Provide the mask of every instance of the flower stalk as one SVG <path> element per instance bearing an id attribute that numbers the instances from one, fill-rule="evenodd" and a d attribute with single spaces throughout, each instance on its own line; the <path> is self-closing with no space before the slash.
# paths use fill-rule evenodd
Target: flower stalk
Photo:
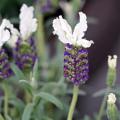
<path id="1" fill-rule="evenodd" d="M 102 119 L 106 104 L 108 94 L 109 94 L 112 88 L 113 87 L 114 87 L 116 80 L 116 69 L 117 61 L 117 57 L 115 54 L 112 58 L 112 56 L 108 56 L 108 72 L 106 84 L 107 84 L 107 89 L 104 97 L 101 105 L 100 110 L 98 114 L 97 120 L 101 120 Z"/>
<path id="2" fill-rule="evenodd" d="M 106 104 L 107 96 L 110 91 L 110 88 L 108 88 L 103 99 L 99 112 L 97 118 L 97 120 L 102 120 L 103 115 L 105 108 Z"/>
<path id="3" fill-rule="evenodd" d="M 6 83 L 3 84 L 4 96 L 4 115 L 6 119 L 8 115 L 8 87 Z"/>
<path id="4" fill-rule="evenodd" d="M 75 109 L 76 104 L 77 102 L 79 91 L 79 87 L 75 85 L 74 84 L 73 92 L 73 96 L 72 100 L 69 111 L 67 120 L 72 120 Z"/>
<path id="5" fill-rule="evenodd" d="M 39 1 L 38 1 L 35 7 L 36 8 L 35 11 L 36 16 L 38 20 L 38 26 L 36 34 L 36 41 L 37 53 L 38 55 L 41 59 L 44 58 L 45 46 L 45 37 L 44 32 L 43 21 L 43 17 L 42 13 L 41 13 L 39 8 L 40 6 L 39 5 Z"/>

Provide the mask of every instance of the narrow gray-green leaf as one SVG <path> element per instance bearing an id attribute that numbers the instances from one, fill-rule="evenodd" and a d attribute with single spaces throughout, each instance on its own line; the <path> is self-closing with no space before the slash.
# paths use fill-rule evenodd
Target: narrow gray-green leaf
<path id="1" fill-rule="evenodd" d="M 33 104 L 29 103 L 25 108 L 22 116 L 22 120 L 30 120 L 33 109 Z"/>
<path id="2" fill-rule="evenodd" d="M 6 120 L 12 120 L 12 118 L 11 117 L 7 115 L 6 118 Z"/>
<path id="3" fill-rule="evenodd" d="M 31 85 L 30 85 L 28 81 L 24 80 L 20 80 L 19 82 L 24 88 L 25 89 L 32 95 L 33 89 Z"/>
<path id="4" fill-rule="evenodd" d="M 46 100 L 47 101 L 52 103 L 57 107 L 62 110 L 63 109 L 63 105 L 59 99 L 52 95 L 48 93 L 43 92 L 39 92 L 41 93 L 35 95 L 35 99 L 41 98 Z"/>
<path id="5" fill-rule="evenodd" d="M 23 110 L 25 105 L 23 101 L 18 98 L 13 98 L 9 100 L 9 103 L 12 105 L 19 111 L 20 115 L 22 114 Z"/>
<path id="6" fill-rule="evenodd" d="M 0 115 L 0 120 L 5 120 L 1 114 Z"/>
<path id="7" fill-rule="evenodd" d="M 25 79 L 25 76 L 23 72 L 13 63 L 9 64 L 11 65 L 11 68 L 15 74 L 18 80 L 21 79 Z"/>
<path id="8" fill-rule="evenodd" d="M 101 90 L 100 90 L 94 93 L 93 96 L 94 97 L 99 97 L 105 94 L 107 90 L 108 89 L 103 89 Z"/>

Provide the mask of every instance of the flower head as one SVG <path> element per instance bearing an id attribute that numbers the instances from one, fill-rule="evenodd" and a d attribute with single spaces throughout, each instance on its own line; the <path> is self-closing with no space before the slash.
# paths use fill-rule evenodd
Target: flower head
<path id="1" fill-rule="evenodd" d="M 9 63 L 7 54 L 6 54 L 4 49 L 2 47 L 4 43 L 9 41 L 10 40 L 12 35 L 15 30 L 13 27 L 13 25 L 8 21 L 10 20 L 4 19 L 3 18 L 2 23 L 0 27 L 0 79 L 5 79 L 11 76 L 13 73 L 10 67 L 10 64 Z"/>
<path id="2" fill-rule="evenodd" d="M 54 20 L 53 21 L 54 34 L 58 35 L 59 38 L 61 42 L 63 42 L 65 44 L 64 59 L 64 77 L 68 79 L 75 85 L 77 85 L 85 83 L 88 79 L 89 66 L 88 61 L 88 52 L 86 48 L 90 47 L 93 42 L 94 41 L 89 41 L 84 38 L 83 39 L 86 29 L 87 31 L 87 18 L 85 14 L 81 12 L 79 14 L 80 19 L 79 23 L 75 26 L 73 33 L 72 30 L 70 26 L 65 19 L 62 18 L 62 16 L 60 16 Z"/>
<path id="3" fill-rule="evenodd" d="M 31 5 L 29 8 L 26 4 L 23 4 L 21 8 L 19 18 L 20 16 L 20 31 L 22 40 L 26 40 L 29 39 L 30 35 L 34 32 L 36 31 L 37 27 L 37 20 L 38 19 L 34 18 L 34 13 L 33 15 L 34 9 Z"/>
<path id="4" fill-rule="evenodd" d="M 113 55 L 113 59 L 112 56 L 108 56 L 108 66 L 113 69 L 115 69 L 117 64 L 117 55 Z"/>
<path id="5" fill-rule="evenodd" d="M 86 29 L 87 31 L 87 19 L 86 15 L 82 12 L 79 12 L 79 14 L 80 20 L 78 24 L 76 24 L 76 25 L 73 32 L 72 31 L 71 27 L 70 26 L 66 20 L 61 17 L 63 16 L 60 16 L 57 18 L 53 20 L 53 25 L 54 31 L 53 33 L 57 35 L 58 35 L 59 38 L 61 42 L 65 43 L 64 44 L 68 43 L 76 46 L 81 46 L 85 48 L 87 48 L 91 46 L 92 43 L 93 45 L 93 41 L 91 40 L 89 41 L 84 38 L 83 39 Z"/>
<path id="6" fill-rule="evenodd" d="M 106 101 L 110 104 L 115 104 L 116 100 L 116 98 L 115 94 L 111 93 L 108 95 L 108 100 Z"/>

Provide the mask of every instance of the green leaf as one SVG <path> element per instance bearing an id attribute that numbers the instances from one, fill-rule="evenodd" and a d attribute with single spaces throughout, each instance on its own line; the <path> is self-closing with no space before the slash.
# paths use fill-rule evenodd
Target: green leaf
<path id="1" fill-rule="evenodd" d="M 67 88 L 66 84 L 62 83 L 53 82 L 49 82 L 45 84 L 41 89 L 41 91 L 47 92 L 51 93 L 55 95 L 65 95 L 66 91 L 66 86 Z"/>
<path id="2" fill-rule="evenodd" d="M 24 105 L 23 101 L 18 98 L 17 99 L 16 97 L 11 99 L 10 98 L 9 103 L 15 107 L 19 112 L 21 115 L 23 111 L 25 105 Z"/>
<path id="3" fill-rule="evenodd" d="M 6 120 L 12 120 L 12 118 L 11 117 L 7 115 L 6 118 Z"/>
<path id="4" fill-rule="evenodd" d="M 30 120 L 33 109 L 33 104 L 29 103 L 25 108 L 22 116 L 22 120 Z"/>
<path id="5" fill-rule="evenodd" d="M 11 63 L 11 68 L 15 74 L 18 80 L 21 79 L 26 79 L 26 78 L 23 72 L 13 63 Z"/>
<path id="6" fill-rule="evenodd" d="M 39 92 L 41 93 L 36 94 L 34 98 L 35 102 L 37 100 L 38 102 L 38 99 L 42 98 L 43 99 L 54 104 L 55 106 L 62 110 L 63 109 L 63 105 L 59 99 L 52 95 L 48 93 L 43 92 Z"/>
<path id="7" fill-rule="evenodd" d="M 107 89 L 103 89 L 101 90 L 100 90 L 94 93 L 93 96 L 94 97 L 98 97 L 102 96 L 106 93 Z"/>
<path id="8" fill-rule="evenodd" d="M 72 0 L 71 4 L 74 12 L 72 12 L 76 14 L 77 10 L 78 11 L 80 7 L 81 0 Z"/>
<path id="9" fill-rule="evenodd" d="M 20 80 L 19 82 L 23 87 L 25 89 L 32 95 L 33 91 L 33 89 L 29 82 L 26 80 Z"/>
<path id="10" fill-rule="evenodd" d="M 0 115 L 0 120 L 5 120 L 1 114 Z"/>

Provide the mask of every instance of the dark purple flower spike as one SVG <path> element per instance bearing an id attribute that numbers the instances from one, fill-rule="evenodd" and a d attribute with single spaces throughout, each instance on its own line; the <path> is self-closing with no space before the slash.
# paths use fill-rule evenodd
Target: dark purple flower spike
<path id="1" fill-rule="evenodd" d="M 8 59 L 8 57 L 5 52 L 4 49 L 1 48 L 0 51 L 0 79 L 5 79 L 9 77 L 13 74 L 12 70 L 10 69 L 10 65 Z"/>
<path id="2" fill-rule="evenodd" d="M 69 44 L 67 44 L 65 45 L 64 58 L 64 77 L 68 79 L 76 85 L 79 85 L 85 83 L 88 79 L 89 66 L 88 63 L 88 52 L 86 48 L 74 46 Z"/>
<path id="3" fill-rule="evenodd" d="M 19 38 L 16 44 L 16 49 L 15 47 L 14 55 L 15 61 L 19 68 L 22 70 L 28 71 L 32 69 L 36 60 L 37 56 L 35 50 L 36 52 L 34 41 L 35 40 L 31 37 L 28 41 L 23 41 Z"/>

